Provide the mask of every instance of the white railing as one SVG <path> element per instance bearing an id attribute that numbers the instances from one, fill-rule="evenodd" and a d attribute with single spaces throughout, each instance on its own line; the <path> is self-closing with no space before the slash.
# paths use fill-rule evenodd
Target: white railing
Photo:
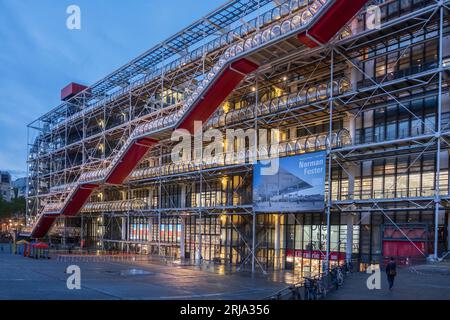
<path id="1" fill-rule="evenodd" d="M 120 211 L 141 210 L 146 208 L 147 204 L 145 201 L 138 199 L 131 200 L 110 201 L 104 202 L 94 202 L 86 204 L 82 211 L 85 212 L 103 212 Z"/>
<path id="2" fill-rule="evenodd" d="M 65 198 L 63 194 L 58 202 L 50 202 L 45 205 L 41 212 L 41 214 L 56 214 L 61 212 L 66 204 L 68 199 L 71 199 L 78 187 L 79 183 L 75 183 L 71 183 L 72 187 L 71 186 L 70 191 L 66 197 Z"/>
<path id="3" fill-rule="evenodd" d="M 306 106 L 323 101 L 327 101 L 330 96 L 331 90 L 331 83 L 328 82 L 304 88 L 299 92 L 281 96 L 258 104 L 256 107 L 254 104 L 235 110 L 224 112 L 222 107 L 217 113 L 210 118 L 207 123 L 207 127 L 218 127 L 254 118 L 255 108 L 258 117 L 275 114 L 278 112 L 292 108 Z M 353 90 L 350 80 L 346 78 L 333 81 L 333 95 L 336 97 Z"/>
<path id="4" fill-rule="evenodd" d="M 276 150 L 270 150 L 266 147 L 262 146 L 257 150 L 257 156 L 253 159 L 254 151 L 248 150 L 237 153 L 231 152 L 227 153 L 223 153 L 214 157 L 204 157 L 201 159 L 196 159 L 189 161 L 181 161 L 177 163 L 172 163 L 151 167 L 134 170 L 130 176 L 130 179 L 135 180 L 179 174 L 228 165 L 251 164 L 255 160 L 262 160 L 267 159 L 270 152 L 273 156 L 274 151 L 280 156 L 285 156 L 311 152 L 327 149 L 330 145 L 333 148 L 352 145 L 352 140 L 350 134 L 346 129 L 342 129 L 331 132 L 331 137 L 326 133 L 301 137 L 287 141 L 283 141 L 278 144 Z"/>
<path id="5" fill-rule="evenodd" d="M 50 194 L 54 194 L 70 192 L 77 184 L 76 182 L 72 183 L 66 184 L 54 186 L 50 188 Z"/>
<path id="6" fill-rule="evenodd" d="M 50 202 L 52 203 L 47 203 L 42 210 L 41 213 L 44 214 L 59 213 L 62 209 L 64 205 L 64 202 Z"/>

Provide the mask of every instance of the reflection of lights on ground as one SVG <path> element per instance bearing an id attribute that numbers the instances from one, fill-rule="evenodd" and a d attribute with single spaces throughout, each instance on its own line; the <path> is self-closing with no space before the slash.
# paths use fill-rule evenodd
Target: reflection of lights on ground
<path id="1" fill-rule="evenodd" d="M 124 270 L 120 272 L 120 275 L 123 276 L 130 276 L 145 275 L 149 275 L 154 273 L 145 270 L 139 269 L 134 269 L 134 268 L 132 269 Z"/>

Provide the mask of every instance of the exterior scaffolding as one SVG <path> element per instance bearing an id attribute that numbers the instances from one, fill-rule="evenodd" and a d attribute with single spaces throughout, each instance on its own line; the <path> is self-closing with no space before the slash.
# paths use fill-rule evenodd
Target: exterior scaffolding
<path id="1" fill-rule="evenodd" d="M 331 257 L 338 252 L 345 254 L 345 261 L 357 261 L 361 266 L 384 261 L 382 242 L 390 227 L 423 256 L 430 254 L 437 260 L 448 249 L 448 236 L 450 103 L 448 82 L 450 57 L 450 36 L 448 24 L 448 1 L 402 1 L 398 0 L 372 1 L 381 7 L 381 28 L 369 29 L 364 9 L 329 43 L 310 48 L 297 39 L 295 32 L 282 34 L 283 23 L 314 6 L 316 1 L 287 1 L 278 5 L 271 1 L 229 1 L 225 5 L 123 67 L 29 125 L 29 160 L 28 221 L 31 225 L 43 209 L 59 210 L 60 203 L 69 198 L 78 180 L 98 184 L 78 217 L 58 218 L 51 237 L 62 241 L 83 242 L 86 247 L 182 257 L 199 263 L 204 260 L 233 266 L 237 270 L 266 271 L 286 268 L 297 260 L 296 252 L 320 251 L 319 271 L 343 259 Z M 264 30 L 275 33 L 274 39 L 249 51 L 247 58 L 259 65 L 258 70 L 248 74 L 204 124 L 203 130 L 258 129 L 281 129 L 281 139 L 277 152 L 283 157 L 323 150 L 327 152 L 326 198 L 324 212 L 311 214 L 285 213 L 260 214 L 253 210 L 252 195 L 253 153 L 262 157 L 256 149 L 231 158 L 211 159 L 201 156 L 197 160 L 176 164 L 170 163 L 170 153 L 176 143 L 170 139 L 173 124 L 183 105 L 201 86 L 208 86 L 209 74 L 229 49 Z M 123 183 L 97 183 L 137 130 L 155 130 L 156 147 L 150 148 Z M 320 243 L 316 249 L 289 247 L 290 227 L 296 243 L 297 229 L 302 229 L 301 243 Z M 429 237 L 426 241 L 427 251 L 419 247 L 414 231 L 423 227 Z M 317 240 L 303 230 L 313 226 L 320 226 Z M 335 242 L 333 232 L 341 234 L 345 230 L 345 237 Z"/>

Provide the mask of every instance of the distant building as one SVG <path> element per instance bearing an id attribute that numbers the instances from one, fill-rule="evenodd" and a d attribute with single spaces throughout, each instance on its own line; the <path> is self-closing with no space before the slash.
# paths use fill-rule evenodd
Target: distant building
<path id="1" fill-rule="evenodd" d="M 9 172 L 4 171 L 0 171 L 0 194 L 2 198 L 8 202 L 12 201 L 11 200 L 11 176 Z"/>
<path id="2" fill-rule="evenodd" d="M 19 178 L 12 182 L 12 192 L 11 197 L 14 198 L 26 197 L 27 183 L 27 179 L 24 177 L 20 178 Z"/>

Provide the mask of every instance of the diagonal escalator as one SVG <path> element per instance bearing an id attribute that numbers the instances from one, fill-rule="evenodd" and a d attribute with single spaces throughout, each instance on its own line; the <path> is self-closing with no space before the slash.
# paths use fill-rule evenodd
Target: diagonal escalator
<path id="1" fill-rule="evenodd" d="M 194 121 L 206 121 L 226 98 L 240 83 L 245 77 L 258 69 L 258 64 L 250 59 L 251 54 L 263 48 L 267 48 L 288 37 L 297 36 L 301 42 L 310 47 L 317 47 L 320 43 L 325 44 L 344 27 L 347 22 L 363 7 L 367 0 L 316 0 L 305 8 L 286 18 L 276 22 L 270 26 L 254 33 L 229 47 L 210 71 L 204 77 L 190 97 L 169 115 L 154 119 L 137 126 L 110 162 L 102 168 L 82 173 L 76 184 L 64 198 L 61 202 L 47 204 L 42 210 L 31 232 L 31 238 L 41 238 L 45 236 L 58 216 L 73 216 L 77 214 L 88 200 L 93 191 L 101 185 L 108 184 L 115 185 L 122 184 L 125 180 L 146 154 L 148 150 L 157 144 L 162 133 L 170 132 L 178 128 L 193 131 Z"/>

